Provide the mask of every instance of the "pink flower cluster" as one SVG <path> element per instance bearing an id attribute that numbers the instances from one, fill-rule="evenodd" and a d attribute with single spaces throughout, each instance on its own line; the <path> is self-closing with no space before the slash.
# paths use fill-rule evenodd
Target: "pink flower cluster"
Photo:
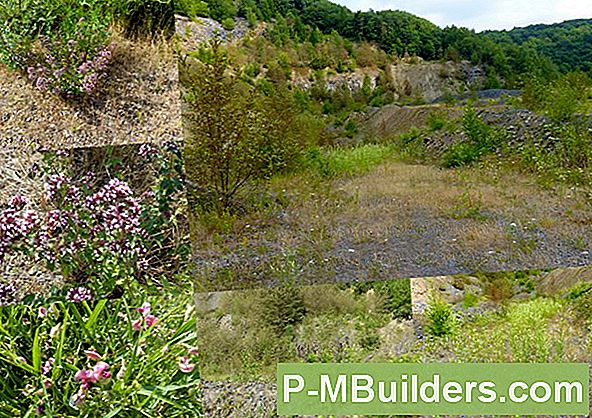
<path id="1" fill-rule="evenodd" d="M 146 330 L 152 327 L 157 323 L 158 319 L 157 317 L 151 314 L 151 307 L 150 303 L 146 302 L 140 307 L 136 309 L 141 315 L 141 317 L 137 319 L 132 321 L 132 327 L 134 331 L 140 331 L 144 326 Z"/>
<path id="2" fill-rule="evenodd" d="M 92 293 L 88 288 L 82 287 L 77 287 L 69 290 L 66 296 L 67 301 L 75 303 L 79 303 L 85 301 L 89 301 L 93 298 Z"/>
<path id="3" fill-rule="evenodd" d="M 98 362 L 91 368 L 78 370 L 75 375 L 75 379 L 81 382 L 80 388 L 76 394 L 72 396 L 70 403 L 75 406 L 80 405 L 84 400 L 92 384 L 99 383 L 107 383 L 111 377 L 111 372 L 109 371 L 110 365 L 106 362 L 102 360 L 102 356 L 94 350 L 87 350 L 85 353 L 89 359 Z"/>
<path id="4" fill-rule="evenodd" d="M 0 212 L 0 261 L 3 259 L 11 246 L 26 236 L 38 226 L 39 220 L 37 213 L 31 210 L 24 210 L 25 205 L 28 203 L 26 198 L 16 194 L 11 200 L 8 208 Z"/>
<path id="5" fill-rule="evenodd" d="M 102 75 L 106 72 L 112 60 L 114 44 L 99 47 L 94 51 L 86 52 L 85 39 L 74 40 L 70 38 L 65 45 L 61 42 L 55 42 L 45 45 L 48 52 L 42 57 L 37 58 L 38 63 L 27 68 L 28 77 L 38 90 L 45 92 L 50 91 L 56 94 L 74 94 L 83 93 L 90 94 L 94 92 Z M 82 36 L 79 32 L 76 36 Z"/>
<path id="6" fill-rule="evenodd" d="M 184 373 L 190 373 L 194 370 L 195 366 L 195 364 L 191 362 L 189 355 L 190 356 L 197 356 L 198 354 L 198 349 L 195 347 L 190 347 L 187 352 L 189 356 L 183 356 L 179 358 L 177 365 L 179 369 L 180 370 Z"/>

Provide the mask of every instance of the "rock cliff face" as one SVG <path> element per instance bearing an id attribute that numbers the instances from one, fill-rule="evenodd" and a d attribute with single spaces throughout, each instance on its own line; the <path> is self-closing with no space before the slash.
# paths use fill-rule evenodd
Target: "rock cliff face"
<path id="1" fill-rule="evenodd" d="M 479 77 L 474 77 L 475 73 L 479 74 L 479 70 L 473 66 L 468 62 L 420 62 L 414 63 L 406 62 L 402 62 L 390 66 L 391 78 L 394 90 L 400 97 L 411 97 L 430 102 L 446 94 L 457 94 L 465 92 L 472 84 L 479 82 Z"/>
<path id="2" fill-rule="evenodd" d="M 453 62 L 401 62 L 387 66 L 386 73 L 380 70 L 369 68 L 360 68 L 353 71 L 339 74 L 329 71 L 325 71 L 323 77 L 327 90 L 334 91 L 345 84 L 352 91 L 361 89 L 364 83 L 364 79 L 368 77 L 372 89 L 376 88 L 379 76 L 383 73 L 395 94 L 396 98 L 410 98 L 421 101 L 430 102 L 439 98 L 446 94 L 458 95 L 467 91 L 472 84 L 478 85 L 481 77 L 479 68 L 473 66 L 468 62 L 457 63 Z M 314 75 L 312 70 L 292 74 L 292 83 L 305 90 L 310 89 L 314 82 Z"/>

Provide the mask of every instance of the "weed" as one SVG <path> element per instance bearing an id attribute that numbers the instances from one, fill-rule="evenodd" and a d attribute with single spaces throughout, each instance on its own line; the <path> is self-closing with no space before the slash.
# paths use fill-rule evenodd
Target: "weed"
<path id="1" fill-rule="evenodd" d="M 426 324 L 425 328 L 427 333 L 436 337 L 441 337 L 453 335 L 457 331 L 458 320 L 451 306 L 443 300 L 436 298 L 432 298 L 427 309 L 425 314 L 426 320 Z"/>

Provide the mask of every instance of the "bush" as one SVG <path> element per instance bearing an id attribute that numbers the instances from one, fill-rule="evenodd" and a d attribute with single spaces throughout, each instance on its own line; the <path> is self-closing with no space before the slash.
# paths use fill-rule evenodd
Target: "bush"
<path id="1" fill-rule="evenodd" d="M 509 278 L 505 274 L 501 273 L 489 277 L 486 283 L 485 288 L 485 296 L 490 300 L 494 302 L 499 302 L 510 299 L 514 295 L 513 284 Z"/>
<path id="2" fill-rule="evenodd" d="M 193 195 L 201 197 L 217 210 L 232 209 L 234 197 L 249 184 L 259 179 L 265 179 L 275 173 L 288 169 L 298 156 L 302 147 L 301 140 L 295 130 L 295 113 L 291 95 L 278 89 L 270 96 L 266 96 L 252 87 L 242 83 L 238 77 L 230 74 L 230 68 L 225 52 L 218 42 L 212 45 L 212 60 L 205 62 L 186 62 L 180 73 L 183 84 L 188 91 L 185 97 L 187 108 L 185 119 L 187 130 L 185 145 L 185 166 Z"/>
<path id="3" fill-rule="evenodd" d="M 305 302 L 300 289 L 291 285 L 287 285 L 274 288 L 270 288 L 263 297 L 262 306 L 262 322 L 275 330 L 278 335 L 282 335 L 288 328 L 300 323 L 306 314 Z"/>
<path id="4" fill-rule="evenodd" d="M 39 306 L 19 305 L 0 307 L 0 322 L 2 326 L 0 341 L 0 410 L 0 416 L 22 417 L 35 415 L 68 417 L 90 417 L 103 416 L 134 417 L 143 415 L 155 417 L 199 417 L 198 385 L 200 376 L 196 364 L 196 339 L 195 322 L 188 313 L 193 303 L 190 295 L 149 297 L 142 302 L 141 298 L 127 296 L 118 300 L 88 300 L 74 288 L 70 301 L 48 301 Z"/>
<path id="5" fill-rule="evenodd" d="M 447 117 L 445 113 L 441 112 L 431 112 L 428 116 L 426 121 L 428 129 L 432 132 L 438 131 L 442 129 L 446 126 L 447 122 Z"/>
<path id="6" fill-rule="evenodd" d="M 463 141 L 455 143 L 449 147 L 443 155 L 443 165 L 448 168 L 457 167 L 471 164 L 477 161 L 483 156 L 492 152 L 496 149 L 497 141 L 495 134 L 491 126 L 484 123 L 478 116 L 475 110 L 472 106 L 468 106 L 465 110 L 462 121 L 462 129 L 466 137 Z"/>
<path id="7" fill-rule="evenodd" d="M 569 302 L 571 308 L 577 318 L 586 322 L 592 323 L 592 282 L 581 282 L 571 288 L 566 294 L 566 298 Z"/>
<path id="8" fill-rule="evenodd" d="M 204 1 L 196 0 L 177 0 L 174 2 L 175 6 L 175 12 L 182 15 L 192 18 L 199 16 L 204 17 L 209 17 L 210 13 L 208 4 Z"/>
<path id="9" fill-rule="evenodd" d="M 392 318 L 407 319 L 411 318 L 412 311 L 411 290 L 411 283 L 409 279 L 399 279 L 395 280 L 372 282 L 357 283 L 351 285 L 356 294 L 363 294 L 372 290 L 379 296 L 382 302 L 382 310 L 386 313 L 390 314 Z"/>
<path id="10" fill-rule="evenodd" d="M 171 37 L 175 30 L 174 9 L 173 0 L 111 0 L 111 7 L 114 19 L 120 23 L 123 27 L 127 36 L 131 37 L 144 36 L 150 36 L 164 34 Z M 192 7 L 195 11 L 199 10 L 200 2 L 198 0 Z"/>
<path id="11" fill-rule="evenodd" d="M 427 333 L 436 337 L 442 337 L 452 335 L 456 329 L 458 320 L 450 305 L 447 303 L 439 299 L 432 299 L 425 314 L 426 316 L 426 323 L 425 328 Z"/>

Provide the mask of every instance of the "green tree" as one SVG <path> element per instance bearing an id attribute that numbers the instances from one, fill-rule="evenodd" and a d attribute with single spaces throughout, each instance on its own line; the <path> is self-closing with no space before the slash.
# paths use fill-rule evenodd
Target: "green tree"
<path id="1" fill-rule="evenodd" d="M 226 52 L 218 42 L 214 42 L 210 54 L 204 54 L 204 61 L 182 61 L 182 84 L 187 87 L 185 120 L 187 132 L 185 147 L 186 174 L 194 194 L 201 202 L 220 210 L 230 209 L 238 192 L 251 182 L 287 168 L 292 160 L 297 157 L 300 147 L 300 139 L 296 133 L 293 105 L 286 92 L 277 87 L 270 96 L 263 95 L 255 88 L 242 82 L 239 77 L 230 71 L 230 66 Z"/>

